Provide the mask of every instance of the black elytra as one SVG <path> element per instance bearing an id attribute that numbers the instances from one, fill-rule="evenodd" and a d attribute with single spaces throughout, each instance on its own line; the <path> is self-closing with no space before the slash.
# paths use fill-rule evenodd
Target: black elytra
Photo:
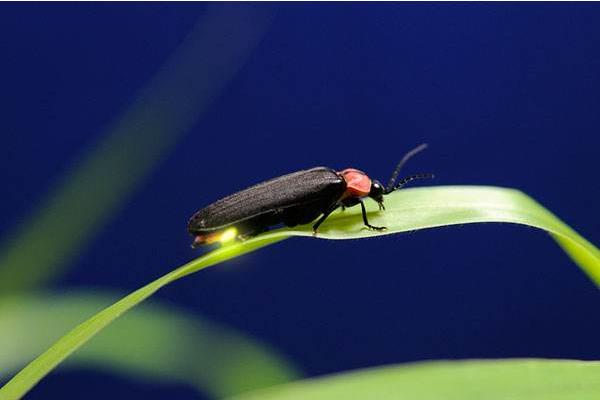
<path id="1" fill-rule="evenodd" d="M 397 165 L 386 187 L 376 180 L 371 180 L 364 172 L 350 168 L 340 171 L 325 167 L 317 167 L 288 174 L 260 183 L 221 199 L 196 212 L 188 222 L 188 232 L 195 237 L 192 247 L 204 244 L 210 244 L 220 240 L 223 232 L 235 226 L 235 236 L 239 238 L 247 238 L 267 230 L 271 227 L 282 224 L 289 227 L 307 224 L 320 217 L 313 225 L 313 233 L 317 233 L 319 227 L 333 211 L 340 207 L 350 207 L 361 204 L 363 223 L 368 229 L 381 230 L 386 228 L 373 226 L 368 221 L 367 214 L 363 199 L 369 197 L 378 202 L 380 210 L 385 210 L 383 202 L 384 196 L 401 188 L 411 181 L 424 178 L 432 178 L 433 174 L 428 173 L 411 175 L 396 182 L 400 171 L 406 162 L 413 156 L 426 148 L 427 144 L 422 144 L 406 154 Z"/>

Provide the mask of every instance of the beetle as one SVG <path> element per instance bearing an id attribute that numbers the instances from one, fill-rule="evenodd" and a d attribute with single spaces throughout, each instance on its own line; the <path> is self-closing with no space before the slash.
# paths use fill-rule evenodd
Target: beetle
<path id="1" fill-rule="evenodd" d="M 426 148 L 427 144 L 422 144 L 407 153 L 397 165 L 386 187 L 378 181 L 372 179 L 359 169 L 349 168 L 339 171 L 325 167 L 317 167 L 288 174 L 260 183 L 221 199 L 196 212 L 188 222 L 188 232 L 194 236 L 192 247 L 226 241 L 236 238 L 245 239 L 265 231 L 273 226 L 282 224 L 289 227 L 310 223 L 320 216 L 313 226 L 313 232 L 316 236 L 319 227 L 335 209 L 361 205 L 363 223 L 368 229 L 383 230 L 387 228 L 374 226 L 369 223 L 363 199 L 370 197 L 378 203 L 380 211 L 384 209 L 384 196 L 403 187 L 411 181 L 424 178 L 433 178 L 433 174 L 426 173 L 411 175 L 396 182 L 401 169 L 410 158 Z"/>

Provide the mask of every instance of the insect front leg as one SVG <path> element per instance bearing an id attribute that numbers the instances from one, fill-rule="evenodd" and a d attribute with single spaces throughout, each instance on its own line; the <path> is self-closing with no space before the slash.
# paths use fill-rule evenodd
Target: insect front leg
<path id="1" fill-rule="evenodd" d="M 381 231 L 387 229 L 387 227 L 378 227 L 371 225 L 368 221 L 367 215 L 366 208 L 363 201 L 359 200 L 360 206 L 361 204 L 363 222 L 366 227 L 373 230 Z"/>

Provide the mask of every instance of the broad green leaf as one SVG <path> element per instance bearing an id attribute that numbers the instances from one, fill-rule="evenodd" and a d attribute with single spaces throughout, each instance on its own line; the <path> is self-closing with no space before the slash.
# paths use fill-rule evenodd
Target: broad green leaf
<path id="1" fill-rule="evenodd" d="M 175 308 L 149 302 L 133 310 L 125 317 L 112 324 L 63 364 L 66 368 L 93 368 L 156 382 L 173 382 L 188 385 L 216 398 L 283 383 L 296 379 L 301 375 L 273 350 L 251 338 L 197 316 L 185 313 Z M 2 298 L 0 306 L 0 380 L 8 379 L 8 374 L 23 366 L 77 324 L 113 302 L 118 296 L 93 291 L 88 293 L 76 292 Z"/>
<path id="2" fill-rule="evenodd" d="M 377 212 L 375 204 L 369 204 L 369 217 L 373 225 L 386 225 L 389 229 L 384 232 L 375 232 L 364 229 L 358 207 L 338 212 L 331 216 L 322 227 L 318 237 L 332 239 L 346 239 L 375 236 L 447 225 L 483 222 L 507 222 L 527 225 L 548 231 L 571 257 L 596 283 L 600 285 L 600 251 L 538 203 L 517 190 L 492 187 L 451 186 L 408 189 L 398 191 L 386 197 L 386 212 Z M 217 249 L 169 273 L 132 293 L 113 305 L 105 309 L 72 330 L 20 372 L 0 390 L 1 400 L 19 398 L 58 364 L 116 318 L 167 284 L 192 273 L 292 236 L 312 236 L 309 225 L 293 229 L 279 229 L 242 242 L 235 242 Z"/>
<path id="3" fill-rule="evenodd" d="M 518 359 L 514 360 L 459 361 L 431 362 L 383 367 L 361 370 L 294 382 L 234 397 L 235 400 L 326 400 L 335 399 L 420 400 L 592 400 L 600 398 L 600 362 L 591 362 L 564 360 Z"/>

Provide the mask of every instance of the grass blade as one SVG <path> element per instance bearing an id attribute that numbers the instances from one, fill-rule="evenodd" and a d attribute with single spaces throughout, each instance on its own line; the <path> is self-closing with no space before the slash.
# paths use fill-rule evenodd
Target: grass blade
<path id="1" fill-rule="evenodd" d="M 388 226 L 388 231 L 376 232 L 364 229 L 358 207 L 337 213 L 321 227 L 319 237 L 331 239 L 344 239 L 370 237 L 429 228 L 460 224 L 497 222 L 521 224 L 547 231 L 595 283 L 600 287 L 600 250 L 580 235 L 543 206 L 522 192 L 514 189 L 483 186 L 441 186 L 421 188 L 404 189 L 386 197 L 386 212 L 378 212 L 376 203 L 368 202 L 369 220 L 373 225 Z M 290 232 L 295 235 L 311 236 L 312 232 L 308 225 Z"/>
<path id="2" fill-rule="evenodd" d="M 383 225 L 389 228 L 384 232 L 374 232 L 363 229 L 360 210 L 354 208 L 336 212 L 322 227 L 318 237 L 332 239 L 349 239 L 375 236 L 449 225 L 486 222 L 505 222 L 527 225 L 548 231 L 559 243 L 567 254 L 600 286 L 600 251 L 542 206 L 518 190 L 493 187 L 461 186 L 410 189 L 406 189 L 387 196 L 386 201 L 387 212 L 377 212 L 375 204 L 369 204 L 369 218 L 374 225 Z M 16 399 L 22 396 L 59 363 L 115 319 L 165 285 L 189 274 L 292 236 L 312 236 L 309 225 L 293 229 L 280 229 L 256 237 L 244 242 L 237 242 L 217 249 L 169 273 L 132 293 L 78 326 L 62 338 L 20 372 L 0 390 L 0 399 Z"/>
<path id="3" fill-rule="evenodd" d="M 396 400 L 401 399 L 437 400 L 441 399 L 448 400 L 588 400 L 597 399 L 600 393 L 600 362 L 591 362 L 563 360 L 517 359 L 513 360 L 459 361 L 433 362 L 375 368 L 362 370 L 295 382 L 235 397 L 235 400 L 243 400 L 358 399 Z"/>

